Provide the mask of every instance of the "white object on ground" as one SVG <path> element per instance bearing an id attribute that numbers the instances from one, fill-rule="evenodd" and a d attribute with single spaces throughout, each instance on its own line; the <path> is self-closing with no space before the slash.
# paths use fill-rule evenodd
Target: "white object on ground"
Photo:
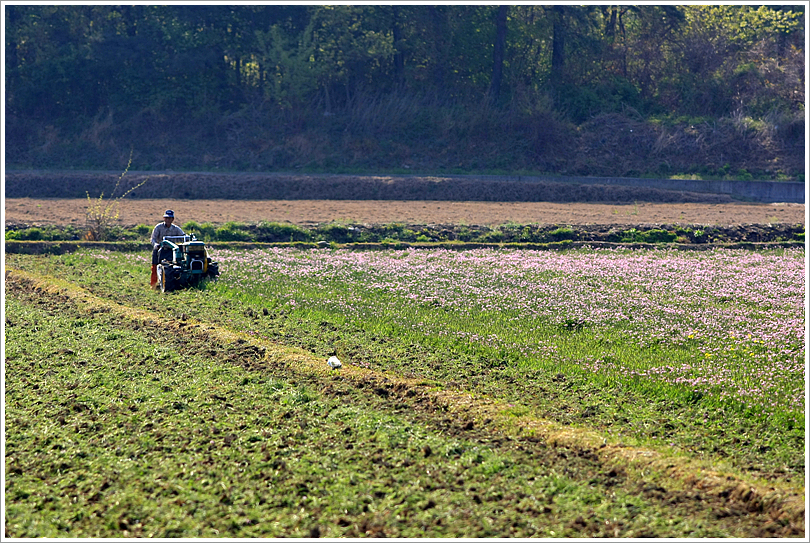
<path id="1" fill-rule="evenodd" d="M 327 364 L 331 367 L 329 368 L 335 369 L 339 368 L 343 365 L 342 364 L 339 359 L 335 356 L 331 356 L 327 361 Z"/>

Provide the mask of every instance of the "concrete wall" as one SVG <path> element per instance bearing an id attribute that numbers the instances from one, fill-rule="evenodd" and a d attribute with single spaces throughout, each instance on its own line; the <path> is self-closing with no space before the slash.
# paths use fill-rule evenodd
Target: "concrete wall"
<path id="1" fill-rule="evenodd" d="M 805 203 L 805 183 L 795 182 L 745 181 L 724 180 L 720 181 L 657 179 L 600 178 L 595 178 L 594 183 L 612 184 L 638 186 L 645 186 L 669 190 L 679 190 L 691 192 L 703 192 L 719 194 L 727 194 L 735 198 L 760 202 L 778 202 Z M 586 183 L 592 183 L 589 179 Z"/>
<path id="2" fill-rule="evenodd" d="M 745 201 L 772 203 L 772 202 L 805 203 L 805 183 L 792 182 L 750 181 L 731 180 L 715 181 L 693 180 L 606 177 L 526 176 L 515 177 L 485 176 L 479 176 L 483 178 L 490 178 L 502 181 L 509 180 L 519 182 L 555 182 L 575 184 L 604 185 L 639 186 L 676 191 L 723 194 Z"/>

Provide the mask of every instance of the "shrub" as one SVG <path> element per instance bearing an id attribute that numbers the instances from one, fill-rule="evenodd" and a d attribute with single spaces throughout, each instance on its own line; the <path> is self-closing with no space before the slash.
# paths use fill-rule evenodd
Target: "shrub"
<path id="1" fill-rule="evenodd" d="M 199 239 L 203 241 L 212 241 L 216 239 L 216 232 L 217 228 L 212 224 L 207 222 L 202 224 L 199 224 L 193 221 L 189 221 L 183 225 L 183 231 L 188 234 L 194 234 Z"/>
<path id="2" fill-rule="evenodd" d="M 404 224 L 396 223 L 391 223 L 383 225 L 383 231 L 387 234 L 395 237 L 401 240 L 401 235 L 407 230 Z"/>
<path id="3" fill-rule="evenodd" d="M 61 241 L 78 240 L 85 232 L 72 225 L 63 227 L 50 225 L 43 227 L 34 227 L 17 230 L 7 230 L 5 233 L 5 240 L 46 241 Z"/>
<path id="4" fill-rule="evenodd" d="M 22 239 L 35 240 L 43 240 L 43 233 L 41 229 L 36 227 L 33 227 L 25 231 L 26 236 Z"/>
<path id="5" fill-rule="evenodd" d="M 558 227 L 547 234 L 548 238 L 554 241 L 571 240 L 575 238 L 575 233 L 572 228 L 568 227 Z"/>
<path id="6" fill-rule="evenodd" d="M 660 229 L 652 229 L 647 231 L 639 233 L 637 236 L 639 241 L 650 243 L 668 243 L 674 241 L 677 236 L 674 232 L 671 232 Z"/>
<path id="7" fill-rule="evenodd" d="M 29 240 L 38 241 L 43 239 L 43 233 L 41 229 L 36 227 L 20 230 L 5 231 L 5 240 Z"/>
<path id="8" fill-rule="evenodd" d="M 624 233 L 621 240 L 623 242 L 656 243 L 669 243 L 674 241 L 679 235 L 675 233 L 660 229 L 653 229 L 645 231 L 639 231 L 635 228 L 631 228 Z"/>
<path id="9" fill-rule="evenodd" d="M 243 225 L 238 224 L 234 222 L 226 222 L 224 225 L 214 231 L 214 238 L 218 241 L 253 241 L 251 235 L 245 230 Z"/>
<path id="10" fill-rule="evenodd" d="M 750 173 L 745 169 L 739 169 L 736 175 L 736 179 L 738 180 L 745 181 L 749 181 L 753 179 L 753 175 Z"/>
<path id="11" fill-rule="evenodd" d="M 112 225 L 107 228 L 106 233 L 106 241 L 111 241 L 134 240 L 142 236 L 133 230 L 135 229 L 129 229 L 116 225 Z"/>
<path id="12" fill-rule="evenodd" d="M 148 181 L 149 177 L 129 189 L 122 194 L 113 198 L 120 185 L 122 180 L 129 170 L 132 163 L 132 152 L 131 150 L 128 164 L 124 171 L 119 177 L 110 194 L 111 199 L 108 204 L 103 201 L 104 193 L 102 192 L 96 199 L 92 199 L 88 190 L 86 194 L 88 204 L 85 215 L 88 231 L 84 237 L 89 240 L 103 241 L 111 239 L 111 235 L 108 231 L 112 225 L 116 223 L 119 219 L 119 202 L 136 189 L 140 187 Z"/>
<path id="13" fill-rule="evenodd" d="M 345 225 L 333 223 L 318 227 L 316 231 L 323 239 L 341 243 L 353 241 L 355 236 L 355 231 L 350 229 Z"/>
<path id="14" fill-rule="evenodd" d="M 529 242 L 534 241 L 535 237 L 534 233 L 529 226 L 525 226 L 520 232 L 519 236 L 519 240 L 523 242 Z"/>
<path id="15" fill-rule="evenodd" d="M 200 230 L 200 226 L 197 222 L 192 220 L 187 222 L 182 225 L 182 228 L 184 232 L 198 231 Z"/>
<path id="16" fill-rule="evenodd" d="M 485 233 L 478 237 L 476 241 L 484 243 L 498 243 L 504 241 L 504 233 L 499 230 L 492 230 Z"/>
<path id="17" fill-rule="evenodd" d="M 621 235 L 620 242 L 634 242 L 639 241 L 638 237 L 639 233 L 636 228 L 630 228 Z"/>
<path id="18" fill-rule="evenodd" d="M 456 238 L 461 241 L 468 242 L 473 238 L 473 234 L 467 226 L 463 226 L 457 231 Z"/>
<path id="19" fill-rule="evenodd" d="M 133 228 L 133 231 L 137 234 L 142 236 L 145 235 L 151 235 L 153 228 L 148 226 L 148 225 L 143 224 L 139 224 Z M 184 226 L 184 230 L 185 232 L 185 228 Z"/>
<path id="20" fill-rule="evenodd" d="M 272 242 L 291 241 L 309 241 L 311 238 L 311 233 L 295 225 L 273 222 L 262 221 L 256 228 L 258 241 Z"/>

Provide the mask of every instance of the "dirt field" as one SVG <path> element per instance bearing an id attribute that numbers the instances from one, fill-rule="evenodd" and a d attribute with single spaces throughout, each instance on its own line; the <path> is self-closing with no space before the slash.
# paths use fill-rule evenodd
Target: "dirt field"
<path id="1" fill-rule="evenodd" d="M 261 221 L 289 222 L 301 226 L 337 221 L 368 224 L 381 224 L 397 222 L 412 224 L 449 224 L 492 225 L 510 222 L 525 224 L 690 224 L 713 225 L 764 224 L 770 223 L 805 224 L 805 204 L 703 203 L 652 203 L 620 204 L 524 202 L 475 202 L 372 200 L 211 200 L 129 199 L 120 203 L 120 220 L 122 225 L 157 224 L 166 208 L 174 209 L 179 225 L 191 220 L 219 224 L 230 221 L 251 223 Z M 5 223 L 36 225 L 82 225 L 85 221 L 86 199 L 46 199 L 12 198 L 5 201 Z"/>

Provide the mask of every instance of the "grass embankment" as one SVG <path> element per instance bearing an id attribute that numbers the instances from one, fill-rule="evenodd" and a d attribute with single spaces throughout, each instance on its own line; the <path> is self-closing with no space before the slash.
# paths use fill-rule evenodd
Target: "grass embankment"
<path id="1" fill-rule="evenodd" d="M 527 244 L 573 242 L 642 243 L 664 244 L 669 243 L 703 245 L 717 243 L 760 243 L 764 242 L 785 243 L 804 243 L 804 225 L 773 224 L 740 226 L 684 225 L 575 225 L 505 224 L 494 226 L 468 225 L 411 225 L 396 223 L 376 225 L 354 224 L 336 222 L 307 227 L 284 223 L 264 221 L 255 224 L 232 222 L 221 224 L 189 222 L 182 225 L 183 230 L 207 242 L 310 243 L 321 241 L 332 243 L 444 243 L 451 242 L 474 243 L 518 243 Z M 86 228 L 71 225 L 61 226 L 6 226 L 5 241 L 78 241 L 84 239 Z M 141 224 L 133 227 L 112 226 L 107 229 L 107 241 L 145 242 L 154 227 Z"/>
<path id="2" fill-rule="evenodd" d="M 8 131 L 18 136 L 9 139 L 7 163 L 14 168 L 84 169 L 119 170 L 132 150 L 130 142 L 137 142 L 133 162 L 138 170 L 215 171 L 263 172 L 268 171 L 368 174 L 387 173 L 532 175 L 543 174 L 594 176 L 749 180 L 753 179 L 804 181 L 804 114 L 773 111 L 759 120 L 740 113 L 725 117 L 640 117 L 631 107 L 627 113 L 588 113 L 585 122 L 571 123 L 545 107 L 531 112 L 516 104 L 505 109 L 454 104 L 441 105 L 413 97 L 392 95 L 382 100 L 358 100 L 355 105 L 325 118 L 318 107 L 308 107 L 296 114 L 296 122 L 289 122 L 289 111 L 264 111 L 266 121 L 258 122 L 254 108 L 199 122 L 159 121 L 145 129 L 134 117 L 133 122 L 70 117 L 71 125 L 54 128 L 50 121 L 41 125 L 25 117 L 10 117 Z M 241 133 L 239 141 L 212 137 L 211 126 L 216 131 Z"/>
<path id="3" fill-rule="evenodd" d="M 235 299 L 221 289 L 188 290 L 166 297 L 146 289 L 142 262 L 104 255 L 53 257 L 7 256 L 7 264 L 64 278 L 61 295 L 32 291 L 30 282 L 13 280 L 7 291 L 7 497 L 7 535 L 230 535 L 317 535 L 730 536 L 803 533 L 796 478 L 799 466 L 778 472 L 800 446 L 798 430 L 776 438 L 763 420 L 753 427 L 744 414 L 718 414 L 707 405 L 649 401 L 635 390 L 606 389 L 574 373 L 531 371 L 511 364 L 495 369 L 473 351 L 451 353 L 392 330 L 384 336 L 364 324 L 257 300 Z M 644 449 L 659 463 L 647 462 L 635 447 L 674 421 L 679 427 L 666 438 L 690 436 L 699 446 L 695 456 Z M 618 439 L 605 431 L 605 448 L 594 447 L 592 433 L 560 430 L 559 423 L 584 423 L 603 431 L 610 418 L 610 427 L 625 434 Z M 350 364 L 340 373 L 306 370 L 338 346 Z M 719 460 L 718 451 L 728 451 L 730 480 L 717 479 L 698 468 L 701 455 L 709 466 Z M 777 493 L 745 473 L 750 466 L 752 474 L 773 478 Z M 487 393 L 501 408 L 463 395 Z M 102 298 L 70 294 L 80 284 Z M 318 359 L 287 349 L 284 345 L 303 346 Z M 735 448 L 732 441 L 744 433 L 750 441 Z M 582 407 L 618 407 L 597 414 Z M 556 419 L 558 423 L 542 424 L 539 417 Z M 241 339 L 226 330 L 243 330 Z M 378 371 L 363 375 L 363 365 Z"/>

